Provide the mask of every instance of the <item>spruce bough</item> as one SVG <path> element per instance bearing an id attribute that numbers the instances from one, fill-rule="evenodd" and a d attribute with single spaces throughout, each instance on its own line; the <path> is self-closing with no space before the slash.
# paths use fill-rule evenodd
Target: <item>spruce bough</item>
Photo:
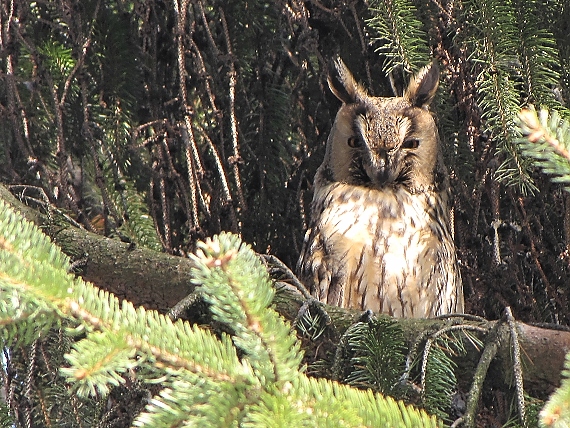
<path id="1" fill-rule="evenodd" d="M 70 260 L 35 226 L 25 220 L 4 202 L 0 200 L 0 323 L 6 326 L 0 335 L 4 346 L 23 345 L 31 343 L 51 328 L 67 325 L 69 334 L 81 334 L 66 357 L 68 366 L 60 370 L 71 386 L 69 392 L 85 397 L 105 397 L 114 386 L 122 384 L 128 376 L 150 383 L 160 383 L 162 390 L 149 400 L 145 409 L 134 421 L 133 426 L 202 426 L 287 427 L 292 425 L 325 427 L 400 426 L 441 426 L 436 418 L 388 397 L 321 379 L 308 378 L 300 368 L 302 353 L 299 343 L 287 322 L 269 307 L 275 292 L 264 267 L 251 248 L 233 234 L 223 234 L 201 243 L 194 259 L 196 266 L 192 280 L 209 303 L 214 318 L 228 326 L 232 333 L 217 337 L 210 331 L 181 321 L 173 322 L 166 316 L 134 306 L 68 273 Z"/>

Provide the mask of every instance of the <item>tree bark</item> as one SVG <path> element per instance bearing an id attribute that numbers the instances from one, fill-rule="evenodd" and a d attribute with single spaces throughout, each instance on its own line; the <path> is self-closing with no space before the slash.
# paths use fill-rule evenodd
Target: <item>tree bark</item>
<path id="1" fill-rule="evenodd" d="M 77 266 L 76 271 L 84 280 L 92 283 L 100 288 L 113 293 L 119 298 L 131 301 L 134 305 L 156 310 L 165 313 L 179 301 L 192 292 L 194 288 L 190 281 L 191 277 L 192 262 L 186 258 L 168 255 L 99 235 L 74 227 L 52 208 L 50 214 L 44 214 L 38 210 L 26 205 L 12 195 L 5 186 L 0 185 L 0 198 L 9 203 L 27 219 L 41 228 L 71 259 Z"/>
<path id="2" fill-rule="evenodd" d="M 79 276 L 95 285 L 135 304 L 164 313 L 194 290 L 191 280 L 193 264 L 189 259 L 165 254 L 137 247 L 127 243 L 97 235 L 75 227 L 66 222 L 52 210 L 49 215 L 43 214 L 37 209 L 29 207 L 13 196 L 5 186 L 0 185 L 0 198 L 9 203 L 30 221 L 40 226 L 69 257 L 80 265 Z M 566 353 L 570 352 L 570 331 L 544 328 L 517 322 L 516 326 L 522 354 L 525 387 L 534 397 L 545 398 L 560 384 L 561 374 Z M 334 351 L 339 339 L 349 326 L 359 320 L 363 313 L 324 305 L 332 321 L 328 328 L 331 333 L 316 341 L 303 341 L 306 356 L 326 350 Z M 275 309 L 290 322 L 297 317 L 304 300 L 299 294 L 286 288 L 278 290 L 274 303 Z M 506 325 L 498 329 L 499 358 L 494 370 L 501 374 L 502 380 L 508 382 L 512 364 L 510 352 L 510 332 Z M 431 320 L 397 319 L 410 344 L 424 331 L 434 331 L 447 325 L 445 320 Z M 474 367 L 480 356 L 480 350 L 469 346 L 466 357 L 458 359 L 458 377 L 460 382 L 470 382 Z M 485 325 L 490 328 L 500 321 L 490 321 Z"/>

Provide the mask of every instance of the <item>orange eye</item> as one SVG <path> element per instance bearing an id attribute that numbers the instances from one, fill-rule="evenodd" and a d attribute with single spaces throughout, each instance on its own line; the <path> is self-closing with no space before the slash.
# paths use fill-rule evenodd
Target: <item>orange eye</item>
<path id="1" fill-rule="evenodd" d="M 408 139 L 407 141 L 406 139 L 402 145 L 402 148 L 407 149 L 414 149 L 418 148 L 420 143 L 418 139 Z"/>
<path id="2" fill-rule="evenodd" d="M 357 148 L 362 146 L 362 142 L 360 138 L 355 136 L 351 137 L 347 140 L 347 142 L 348 146 L 352 148 Z"/>

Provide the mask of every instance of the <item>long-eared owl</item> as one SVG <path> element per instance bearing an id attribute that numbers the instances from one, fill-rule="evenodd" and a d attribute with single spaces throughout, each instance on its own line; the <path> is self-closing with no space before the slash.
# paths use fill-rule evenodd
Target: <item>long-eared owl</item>
<path id="1" fill-rule="evenodd" d="M 337 59 L 328 80 L 331 91 L 343 102 L 328 138 L 325 157 L 315 176 L 310 222 L 298 264 L 298 273 L 313 295 L 322 302 L 347 308 L 368 309 L 398 317 L 426 318 L 451 313 L 462 313 L 464 308 L 462 286 L 451 229 L 449 179 L 443 160 L 436 123 L 428 108 L 438 87 L 439 70 L 435 62 L 425 67 L 411 79 L 406 88 L 395 89 L 396 97 L 372 97 L 358 84 L 342 60 Z"/>

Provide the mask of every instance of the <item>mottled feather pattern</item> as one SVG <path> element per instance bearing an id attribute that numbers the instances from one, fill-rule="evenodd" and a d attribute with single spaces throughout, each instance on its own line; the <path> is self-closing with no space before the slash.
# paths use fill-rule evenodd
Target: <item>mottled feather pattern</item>
<path id="1" fill-rule="evenodd" d="M 343 102 L 328 140 L 325 158 L 315 177 L 315 190 L 311 211 L 311 220 L 298 266 L 299 275 L 315 297 L 326 303 L 348 308 L 368 309 L 398 317 L 429 317 L 463 311 L 463 296 L 450 225 L 450 203 L 447 173 L 443 165 L 435 123 L 427 108 L 437 88 L 437 78 L 431 68 L 421 71 L 401 97 L 382 98 L 368 96 L 341 61 L 336 62 L 337 77 L 328 80 L 332 90 Z"/>

